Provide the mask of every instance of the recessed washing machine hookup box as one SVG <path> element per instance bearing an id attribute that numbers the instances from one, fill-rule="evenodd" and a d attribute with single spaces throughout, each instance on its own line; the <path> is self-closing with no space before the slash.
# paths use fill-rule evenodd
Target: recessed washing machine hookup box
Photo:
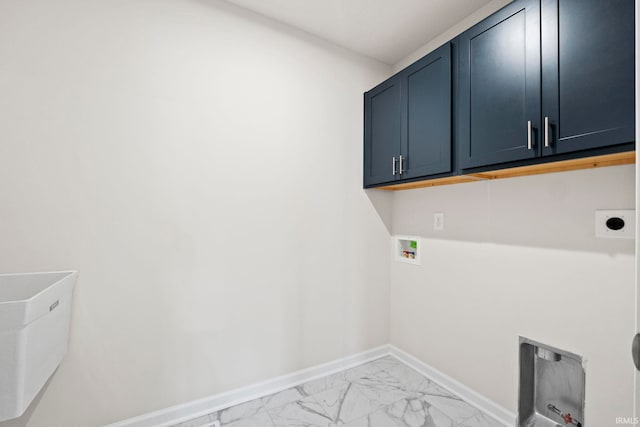
<path id="1" fill-rule="evenodd" d="M 393 250 L 396 261 L 419 265 L 421 264 L 421 241 L 419 236 L 393 236 L 394 246 Z"/>
<path id="2" fill-rule="evenodd" d="M 53 272 L 49 273 L 0 274 L 0 422 L 21 416 L 61 362 L 68 348 L 72 294 L 76 279 L 77 272 Z"/>

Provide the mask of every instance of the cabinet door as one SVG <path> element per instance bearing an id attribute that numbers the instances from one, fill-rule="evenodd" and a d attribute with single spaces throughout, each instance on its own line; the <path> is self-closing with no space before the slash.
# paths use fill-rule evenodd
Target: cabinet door
<path id="1" fill-rule="evenodd" d="M 543 126 L 543 155 L 562 153 L 635 141 L 635 100 L 634 69 L 635 63 L 634 0 L 542 0 L 542 107 L 543 117 L 548 119 L 549 127 Z"/>
<path id="2" fill-rule="evenodd" d="M 401 73 L 402 91 L 402 158 L 401 180 L 451 172 L 451 46 L 446 44 L 409 67 Z"/>
<path id="3" fill-rule="evenodd" d="M 394 76 L 368 92 L 364 96 L 365 123 L 364 134 L 364 183 L 365 187 L 377 184 L 391 182 L 398 179 L 397 164 L 400 152 L 401 124 L 400 76 Z"/>
<path id="4" fill-rule="evenodd" d="M 517 0 L 475 26 L 460 36 L 459 61 L 460 66 L 459 95 L 459 160 L 462 168 L 477 167 L 536 157 L 539 153 L 540 95 L 540 5 L 538 0 Z"/>

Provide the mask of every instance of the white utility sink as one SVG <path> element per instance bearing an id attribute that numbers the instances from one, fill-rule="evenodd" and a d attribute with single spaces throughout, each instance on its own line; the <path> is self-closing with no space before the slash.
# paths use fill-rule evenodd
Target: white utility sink
<path id="1" fill-rule="evenodd" d="M 77 273 L 73 271 L 63 272 L 13 274 L 0 274 L 0 422 L 21 416 L 60 363 L 67 350 L 69 337 L 69 328 L 72 294 L 76 279 Z"/>

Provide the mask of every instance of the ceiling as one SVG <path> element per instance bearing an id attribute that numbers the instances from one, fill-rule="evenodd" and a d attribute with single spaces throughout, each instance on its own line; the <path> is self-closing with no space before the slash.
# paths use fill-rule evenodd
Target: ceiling
<path id="1" fill-rule="evenodd" d="M 226 0 L 229 2 L 290 25 L 352 50 L 392 65 L 466 17 L 490 2 L 490 0 Z"/>

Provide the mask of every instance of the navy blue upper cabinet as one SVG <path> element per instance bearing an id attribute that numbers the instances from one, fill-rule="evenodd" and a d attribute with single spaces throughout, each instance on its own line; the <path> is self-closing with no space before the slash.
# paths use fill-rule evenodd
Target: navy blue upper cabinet
<path id="1" fill-rule="evenodd" d="M 553 155 L 586 156 L 584 151 L 618 146 L 627 151 L 635 139 L 635 94 L 634 77 L 635 69 L 634 0 L 517 0 L 459 36 L 459 57 L 460 77 L 458 129 L 459 162 L 462 169 L 493 166 L 500 168 L 507 167 L 506 163 L 536 158 L 540 161 L 549 161 Z"/>
<path id="2" fill-rule="evenodd" d="M 616 162 L 626 162 L 631 157 L 617 155 L 635 150 L 635 0 L 515 0 L 460 35 L 365 94 L 364 187 L 401 184 L 393 188 L 415 188 L 419 180 L 431 180 L 429 185 L 460 181 L 466 175 L 483 178 L 478 174 L 517 167 L 533 167 L 545 163 L 600 156 L 604 165 L 616 156 Z"/>
<path id="3" fill-rule="evenodd" d="M 365 94 L 364 165 L 364 183 L 365 187 L 452 172 L 451 109 L 451 46 L 446 44 L 410 66 Z"/>
<path id="4" fill-rule="evenodd" d="M 452 172 L 451 123 L 451 46 L 446 44 L 401 72 L 403 111 L 401 150 L 402 166 L 399 170 L 402 180 Z"/>
<path id="5" fill-rule="evenodd" d="M 459 38 L 459 81 L 458 140 L 460 165 L 462 169 L 533 158 L 539 154 L 540 123 L 540 0 L 519 0 L 510 4 L 464 33 Z"/>
<path id="6" fill-rule="evenodd" d="M 634 71 L 635 63 L 634 0 L 541 0 L 542 58 L 542 155 L 558 154 L 631 142 L 635 139 L 635 100 Z"/>
<path id="7" fill-rule="evenodd" d="M 401 89 L 399 76 L 394 76 L 366 93 L 364 97 L 364 109 L 365 113 L 364 122 L 364 185 L 368 186 L 391 182 L 399 178 L 398 163 L 401 144 Z"/>

